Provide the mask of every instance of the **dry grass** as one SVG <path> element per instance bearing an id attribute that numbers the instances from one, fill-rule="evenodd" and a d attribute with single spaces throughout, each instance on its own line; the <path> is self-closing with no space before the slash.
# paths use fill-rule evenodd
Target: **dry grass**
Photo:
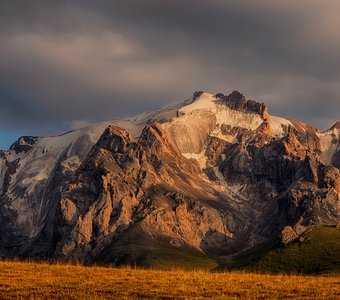
<path id="1" fill-rule="evenodd" d="M 97 267 L 89 267 L 66 265 L 51 265 L 40 263 L 0 262 L 0 299 L 106 299 L 110 298 L 123 299 L 139 298 L 166 299 L 186 299 L 190 298 L 200 299 L 204 298 L 219 299 L 340 299 L 340 277 L 324 276 L 306 276 L 264 275 L 241 273 L 211 273 L 202 271 L 188 272 L 178 270 L 170 271 L 147 270 L 126 268 L 117 269 Z"/>

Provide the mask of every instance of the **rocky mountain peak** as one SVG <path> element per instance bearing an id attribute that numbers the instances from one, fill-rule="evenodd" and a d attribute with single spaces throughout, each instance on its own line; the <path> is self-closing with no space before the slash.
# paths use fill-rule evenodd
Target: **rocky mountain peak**
<path id="1" fill-rule="evenodd" d="M 24 152 L 25 153 L 26 153 L 34 146 L 38 139 L 38 137 L 28 136 L 24 136 L 22 137 L 21 137 L 14 143 L 10 146 L 10 150 L 12 150 L 16 152 L 16 154 Z"/>
<path id="2" fill-rule="evenodd" d="M 193 101 L 194 101 L 203 94 L 203 91 L 195 91 L 193 95 Z"/>
<path id="3" fill-rule="evenodd" d="M 231 103 L 244 103 L 248 100 L 247 99 L 243 94 L 236 90 L 235 89 L 232 93 L 225 97 L 225 100 L 230 102 Z"/>
<path id="4" fill-rule="evenodd" d="M 206 109 L 210 110 L 219 104 L 224 104 L 226 107 L 235 111 L 238 111 L 246 113 L 253 113 L 257 114 L 261 116 L 268 116 L 268 109 L 266 105 L 253 100 L 247 99 L 245 95 L 235 90 L 230 95 L 226 95 L 222 93 L 218 93 L 214 95 L 210 93 L 201 91 L 196 91 L 193 95 L 193 99 L 190 103 L 186 102 L 184 106 L 180 108 L 177 115 L 180 116 L 184 113 L 184 115 L 194 110 L 201 110 Z"/>
<path id="5" fill-rule="evenodd" d="M 132 142 L 133 138 L 130 133 L 126 130 L 116 126 L 111 125 L 106 128 L 104 132 L 98 141 L 97 144 L 100 148 L 109 150 L 116 153 L 120 153 L 124 151 L 128 143 Z"/>
<path id="6" fill-rule="evenodd" d="M 233 91 L 232 93 L 227 96 L 223 97 L 219 96 L 224 104 L 232 109 L 237 110 L 245 111 L 246 112 L 259 114 L 263 116 L 268 110 L 266 105 L 262 103 L 259 103 L 253 100 L 247 100 L 247 99 L 243 94 L 238 91 Z"/>
<path id="7" fill-rule="evenodd" d="M 242 93 L 235 91 L 228 95 L 197 91 L 192 100 L 131 118 L 95 124 L 60 136 L 47 138 L 23 137 L 13 144 L 9 153 L 0 152 L 0 256 L 41 257 L 93 262 L 103 259 L 106 263 L 126 264 L 139 257 L 146 257 L 139 246 L 149 253 L 156 247 L 175 248 L 188 247 L 215 257 L 232 255 L 278 234 L 285 228 L 288 239 L 297 231 L 296 224 L 306 225 L 315 223 L 336 224 L 339 215 L 340 177 L 340 158 L 338 130 L 321 133 L 298 121 L 269 115 L 266 105 L 246 98 Z M 339 121 L 332 128 L 340 128 Z M 14 152 L 26 153 L 16 156 Z"/>
<path id="8" fill-rule="evenodd" d="M 336 129 L 340 129 L 340 121 L 338 121 L 329 129 L 331 130 Z"/>

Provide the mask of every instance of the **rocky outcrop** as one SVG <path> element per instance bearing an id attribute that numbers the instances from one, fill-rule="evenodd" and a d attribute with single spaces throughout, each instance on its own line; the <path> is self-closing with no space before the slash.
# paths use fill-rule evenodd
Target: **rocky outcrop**
<path id="1" fill-rule="evenodd" d="M 253 100 L 247 100 L 247 99 L 244 95 L 237 91 L 233 91 L 230 95 L 226 96 L 225 97 L 222 93 L 216 95 L 216 97 L 222 100 L 222 103 L 234 110 L 240 110 L 245 111 L 250 113 L 254 113 L 262 115 L 262 116 L 267 114 L 268 113 L 268 109 L 266 105 L 262 103 L 259 103 Z"/>
<path id="2" fill-rule="evenodd" d="M 15 152 L 16 154 L 24 152 L 25 153 L 26 153 L 34 146 L 38 139 L 38 137 L 26 136 L 22 136 L 24 137 L 19 138 L 15 143 L 11 145 L 10 150 L 16 151 Z"/>
<path id="3" fill-rule="evenodd" d="M 280 235 L 282 244 L 285 245 L 286 245 L 293 242 L 302 237 L 302 235 L 309 229 L 297 223 L 293 227 L 289 226 L 285 226 L 282 230 Z"/>
<path id="4" fill-rule="evenodd" d="M 203 91 L 195 91 L 193 95 L 192 101 L 193 100 L 194 101 L 198 98 L 203 94 Z"/>

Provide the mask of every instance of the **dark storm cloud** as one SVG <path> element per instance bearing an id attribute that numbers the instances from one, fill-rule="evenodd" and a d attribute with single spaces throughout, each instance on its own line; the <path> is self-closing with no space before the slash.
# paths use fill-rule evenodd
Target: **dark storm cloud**
<path id="1" fill-rule="evenodd" d="M 339 95 L 340 43 L 338 36 L 340 5 L 337 0 L 271 1 L 267 0 L 247 1 L 198 0 L 194 1 L 161 1 L 157 0 L 91 1 L 3 0 L 0 4 L 0 126 L 28 127 L 39 133 L 41 126 L 61 129 L 90 121 L 103 120 L 136 113 L 188 97 L 196 89 L 227 92 L 237 88 L 248 96 L 267 103 L 272 113 L 297 118 L 324 129 L 339 117 L 340 107 Z"/>

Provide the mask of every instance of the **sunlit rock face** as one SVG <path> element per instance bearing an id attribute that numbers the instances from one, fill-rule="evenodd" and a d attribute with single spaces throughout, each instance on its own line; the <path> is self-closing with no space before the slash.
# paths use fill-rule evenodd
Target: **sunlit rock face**
<path id="1" fill-rule="evenodd" d="M 340 207 L 339 201 L 340 185 L 339 122 L 323 134 L 313 127 L 297 121 L 269 115 L 267 105 L 246 98 L 235 90 L 230 95 L 196 92 L 192 100 L 131 118 L 95 124 L 55 137 L 22 137 L 7 151 L 0 151 L 0 256 L 39 257 L 93 262 L 99 259 L 119 265 L 122 254 L 137 245 L 149 249 L 158 245 L 171 248 L 191 248 L 219 258 L 234 254 L 282 232 L 282 228 L 295 228 L 317 223 L 335 224 L 339 221 Z"/>
<path id="2" fill-rule="evenodd" d="M 340 122 L 335 123 L 330 129 L 324 132 L 319 134 L 320 141 L 321 147 L 321 157 L 326 164 L 331 164 L 337 167 L 338 168 L 340 168 Z"/>

